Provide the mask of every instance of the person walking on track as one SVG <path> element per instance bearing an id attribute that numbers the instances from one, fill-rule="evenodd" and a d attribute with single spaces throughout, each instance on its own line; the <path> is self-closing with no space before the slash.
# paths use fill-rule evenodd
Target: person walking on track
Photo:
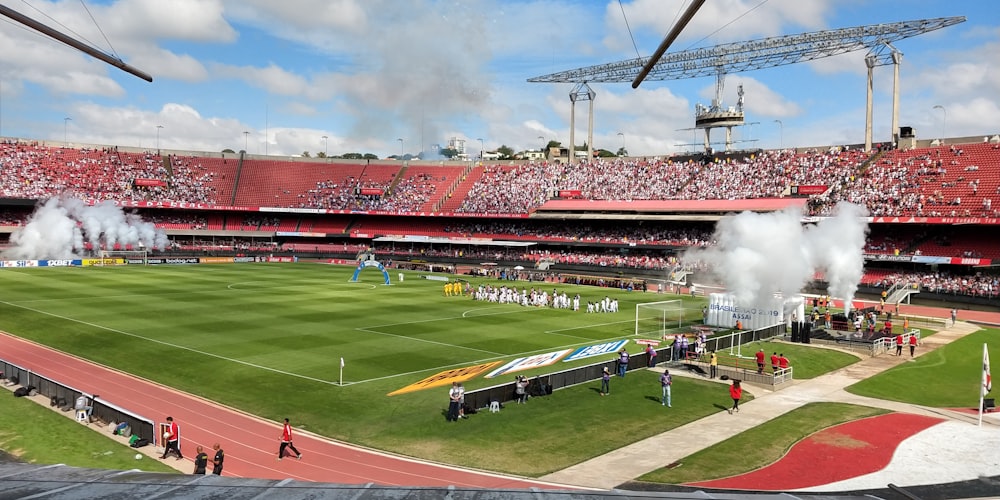
<path id="1" fill-rule="evenodd" d="M 288 418 L 285 418 L 277 460 L 282 460 L 285 454 L 287 448 L 288 448 L 295 453 L 297 459 L 301 460 L 302 455 L 295 447 L 293 443 L 292 429 Z"/>

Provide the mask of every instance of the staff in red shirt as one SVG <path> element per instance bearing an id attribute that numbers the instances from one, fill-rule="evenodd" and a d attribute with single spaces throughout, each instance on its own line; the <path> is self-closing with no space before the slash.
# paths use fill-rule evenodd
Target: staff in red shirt
<path id="1" fill-rule="evenodd" d="M 909 340 L 909 347 L 911 358 L 914 357 L 914 352 L 918 342 L 917 337 L 916 335 L 911 334 Z"/>
<path id="2" fill-rule="evenodd" d="M 775 352 L 770 356 L 770 360 L 772 367 L 772 372 L 777 372 L 779 368 L 779 359 L 778 354 L 779 353 Z"/>
<path id="3" fill-rule="evenodd" d="M 285 418 L 278 455 L 278 460 L 282 460 L 285 454 L 286 448 L 290 448 L 296 455 L 297 459 L 301 460 L 302 454 L 297 450 L 293 444 L 292 430 L 288 418 Z"/>
<path id="4" fill-rule="evenodd" d="M 758 368 L 758 374 L 762 374 L 764 370 L 765 356 L 764 350 L 761 348 L 755 355 L 756 361 Z"/>
<path id="5" fill-rule="evenodd" d="M 780 369 L 785 369 L 789 368 L 789 361 L 787 357 L 786 358 L 782 352 L 779 357 L 779 365 Z"/>
<path id="6" fill-rule="evenodd" d="M 903 339 L 902 334 L 897 334 L 895 341 L 896 343 L 896 355 L 901 357 L 903 345 Z"/>
<path id="7" fill-rule="evenodd" d="M 176 453 L 176 459 L 184 459 L 179 448 L 179 425 L 169 416 L 165 419 L 169 424 L 164 436 L 165 444 L 164 453 L 160 458 L 164 460 L 171 451 Z"/>
<path id="8" fill-rule="evenodd" d="M 742 389 L 740 384 L 740 380 L 734 379 L 732 384 L 729 388 L 730 395 L 733 401 L 733 407 L 727 411 L 731 414 L 735 412 L 739 413 L 739 402 L 742 396 Z"/>

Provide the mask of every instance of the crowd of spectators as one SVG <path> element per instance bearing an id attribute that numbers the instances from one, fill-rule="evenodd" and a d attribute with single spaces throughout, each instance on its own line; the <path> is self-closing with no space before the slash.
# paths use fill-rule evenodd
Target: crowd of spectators
<path id="1" fill-rule="evenodd" d="M 559 191 L 579 191 L 578 198 L 598 200 L 660 200 L 671 199 L 698 170 L 699 164 L 695 162 L 676 163 L 662 159 L 598 158 L 591 162 L 583 162 L 577 165 L 543 162 L 533 162 L 512 166 L 491 164 L 484 166 L 484 174 L 472 187 L 457 211 L 472 213 L 525 213 L 543 204 Z"/>
<path id="2" fill-rule="evenodd" d="M 653 221 L 639 221 L 628 224 L 610 222 L 582 221 L 568 226 L 563 222 L 533 221 L 464 221 L 445 226 L 444 230 L 457 236 L 537 240 L 559 242 L 641 245 L 692 246 L 706 246 L 711 244 L 712 229 L 707 226 L 678 227 L 678 223 L 665 223 Z"/>
<path id="3" fill-rule="evenodd" d="M 216 173 L 200 164 L 197 157 L 171 157 L 172 173 L 164 166 L 162 157 L 153 153 L 122 153 L 115 148 L 67 148 L 46 146 L 36 143 L 8 140 L 0 141 L 0 196 L 9 198 L 46 199 L 66 191 L 91 201 L 170 201 L 216 203 L 215 192 L 210 183 Z"/>
<path id="4" fill-rule="evenodd" d="M 828 215 L 839 200 L 865 205 L 870 215 L 965 216 L 1000 216 L 988 196 L 1000 193 L 1000 186 L 991 180 L 1000 164 L 992 164 L 997 150 L 985 145 L 969 145 L 972 160 L 963 147 L 938 147 L 907 151 L 879 151 L 875 157 L 856 148 L 840 147 L 809 151 L 777 150 L 724 156 L 714 161 L 674 161 L 668 158 L 599 158 L 574 165 L 539 160 L 516 164 L 487 164 L 456 210 L 465 213 L 525 214 L 557 196 L 597 200 L 670 200 L 745 199 L 789 196 L 796 185 L 822 187 L 822 194 L 811 195 L 809 205 L 811 215 Z M 6 140 L 0 144 L 0 197 L 44 199 L 68 190 L 91 200 L 140 200 L 222 204 L 216 188 L 226 175 L 205 158 L 172 155 L 166 158 L 152 152 L 140 153 L 119 152 L 116 148 L 82 149 L 46 146 L 36 143 Z M 448 196 L 438 173 L 424 171 L 392 183 L 392 177 L 355 177 L 317 182 L 314 188 L 296 194 L 296 188 L 283 189 L 302 208 L 404 212 L 421 211 Z M 361 194 L 373 189 L 379 194 Z"/>
<path id="5" fill-rule="evenodd" d="M 863 283 L 876 287 L 888 289 L 894 285 L 908 286 L 917 285 L 923 292 L 993 298 L 997 298 L 1000 293 L 1000 276 L 986 274 L 979 272 L 972 274 L 956 274 L 944 271 L 936 272 L 901 272 L 885 274 L 880 272 L 881 277 L 871 280 L 862 279 Z"/>
<path id="6" fill-rule="evenodd" d="M 178 214 L 158 212 L 152 214 L 142 215 L 144 221 L 153 223 L 154 225 L 171 229 L 180 229 L 203 230 L 207 229 L 208 222 L 206 217 L 200 214 L 179 212 Z"/>
<path id="7" fill-rule="evenodd" d="M 171 168 L 173 172 L 163 201 L 195 202 L 199 203 L 218 204 L 217 191 L 213 184 L 216 179 L 217 172 L 202 164 L 197 157 L 172 155 L 170 158 Z M 221 173 L 221 179 L 225 179 L 225 175 Z"/>

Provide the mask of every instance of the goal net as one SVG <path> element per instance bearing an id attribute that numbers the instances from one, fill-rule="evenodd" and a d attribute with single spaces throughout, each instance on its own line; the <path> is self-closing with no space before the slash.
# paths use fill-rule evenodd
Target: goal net
<path id="1" fill-rule="evenodd" d="M 668 334 L 674 333 L 682 327 L 684 316 L 684 306 L 682 300 L 670 300 L 636 304 L 635 325 L 635 335 L 647 336 L 662 338 Z"/>
<path id="2" fill-rule="evenodd" d="M 137 265 L 148 265 L 148 254 L 146 250 L 112 251 L 100 250 L 99 260 L 95 265 L 102 266 Z"/>

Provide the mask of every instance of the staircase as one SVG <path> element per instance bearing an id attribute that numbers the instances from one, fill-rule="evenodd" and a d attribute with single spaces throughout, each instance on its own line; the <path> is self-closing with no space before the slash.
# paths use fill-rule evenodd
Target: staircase
<path id="1" fill-rule="evenodd" d="M 484 170 L 482 166 L 474 166 L 470 164 L 466 172 L 462 175 L 461 180 L 454 187 L 452 191 L 442 201 L 438 211 L 445 212 L 455 212 L 462 204 L 469 192 L 484 175 Z"/>
<path id="2" fill-rule="evenodd" d="M 909 304 L 911 295 L 920 293 L 919 283 L 908 283 L 906 284 L 896 284 L 891 287 L 886 300 L 887 304 L 895 304 L 904 303 Z"/>

